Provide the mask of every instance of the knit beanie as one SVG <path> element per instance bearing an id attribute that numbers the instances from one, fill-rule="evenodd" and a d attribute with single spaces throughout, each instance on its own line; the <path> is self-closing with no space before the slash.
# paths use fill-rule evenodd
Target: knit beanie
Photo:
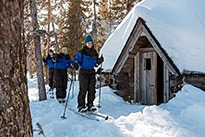
<path id="1" fill-rule="evenodd" d="M 91 36 L 89 35 L 87 36 L 86 36 L 85 40 L 85 44 L 89 42 L 92 42 L 93 44 L 93 40 Z"/>

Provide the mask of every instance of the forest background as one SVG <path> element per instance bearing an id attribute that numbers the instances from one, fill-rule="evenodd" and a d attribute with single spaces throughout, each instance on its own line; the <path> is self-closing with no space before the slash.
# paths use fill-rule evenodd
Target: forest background
<path id="1" fill-rule="evenodd" d="M 38 33 L 41 37 L 41 46 L 42 56 L 46 57 L 50 48 L 58 52 L 59 52 L 62 46 L 68 47 L 69 51 L 68 51 L 72 58 L 74 58 L 77 52 L 84 44 L 85 35 L 90 34 L 93 36 L 95 47 L 99 51 L 108 37 L 128 13 L 136 3 L 142 0 L 36 0 L 37 14 L 38 24 L 39 26 Z M 25 1 L 24 16 L 25 41 L 27 53 L 27 67 L 28 73 L 31 78 L 35 75 L 36 69 L 35 45 L 33 37 L 34 33 L 32 25 L 31 8 L 29 0 Z"/>

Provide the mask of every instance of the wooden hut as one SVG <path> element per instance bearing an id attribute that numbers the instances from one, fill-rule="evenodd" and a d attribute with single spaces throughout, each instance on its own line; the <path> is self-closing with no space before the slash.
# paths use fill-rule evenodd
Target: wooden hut
<path id="1" fill-rule="evenodd" d="M 152 33 L 142 18 L 138 18 L 131 33 L 128 38 L 126 43 L 123 48 L 109 75 L 112 75 L 112 80 L 111 80 L 114 84 L 109 83 L 108 85 L 116 85 L 116 87 L 111 87 L 115 89 L 117 94 L 123 97 L 123 99 L 132 102 L 149 105 L 158 104 L 167 102 L 174 97 L 175 93 L 180 90 L 184 83 L 187 77 L 187 81 L 192 84 L 194 80 L 190 80 L 195 77 L 195 80 L 200 77 L 201 84 L 196 85 L 197 82 L 195 82 L 195 86 L 201 87 L 203 89 L 205 87 L 203 82 L 205 78 L 203 74 L 193 74 L 183 73 L 182 75 L 176 66 L 166 52 Z M 108 73 L 104 74 L 108 76 Z"/>

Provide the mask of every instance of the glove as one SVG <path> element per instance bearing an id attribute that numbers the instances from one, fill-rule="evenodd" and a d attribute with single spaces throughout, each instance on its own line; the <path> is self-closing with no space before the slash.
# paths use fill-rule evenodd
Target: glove
<path id="1" fill-rule="evenodd" d="M 101 57 L 96 60 L 98 61 L 96 61 L 99 66 L 103 61 L 104 63 L 104 57 L 102 55 Z"/>
<path id="2" fill-rule="evenodd" d="M 53 58 L 51 58 L 51 62 L 54 64 L 55 63 L 55 59 Z"/>
<path id="3" fill-rule="evenodd" d="M 52 58 L 53 62 L 55 63 L 58 59 L 58 57 L 59 59 L 58 54 L 54 54 Z"/>
<path id="4" fill-rule="evenodd" d="M 75 61 L 72 65 L 75 70 L 78 70 L 79 66 Z"/>
<path id="5" fill-rule="evenodd" d="M 46 63 L 46 59 L 44 58 L 43 57 L 43 62 Z"/>
<path id="6" fill-rule="evenodd" d="M 96 73 L 97 74 L 101 74 L 103 70 L 104 69 L 100 67 L 100 69 L 99 67 Z"/>

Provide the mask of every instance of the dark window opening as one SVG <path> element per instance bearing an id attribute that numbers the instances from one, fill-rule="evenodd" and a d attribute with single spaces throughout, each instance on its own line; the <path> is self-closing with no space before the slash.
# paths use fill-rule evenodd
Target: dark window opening
<path id="1" fill-rule="evenodd" d="M 149 58 L 145 59 L 145 70 L 151 70 L 151 60 L 152 59 Z"/>

